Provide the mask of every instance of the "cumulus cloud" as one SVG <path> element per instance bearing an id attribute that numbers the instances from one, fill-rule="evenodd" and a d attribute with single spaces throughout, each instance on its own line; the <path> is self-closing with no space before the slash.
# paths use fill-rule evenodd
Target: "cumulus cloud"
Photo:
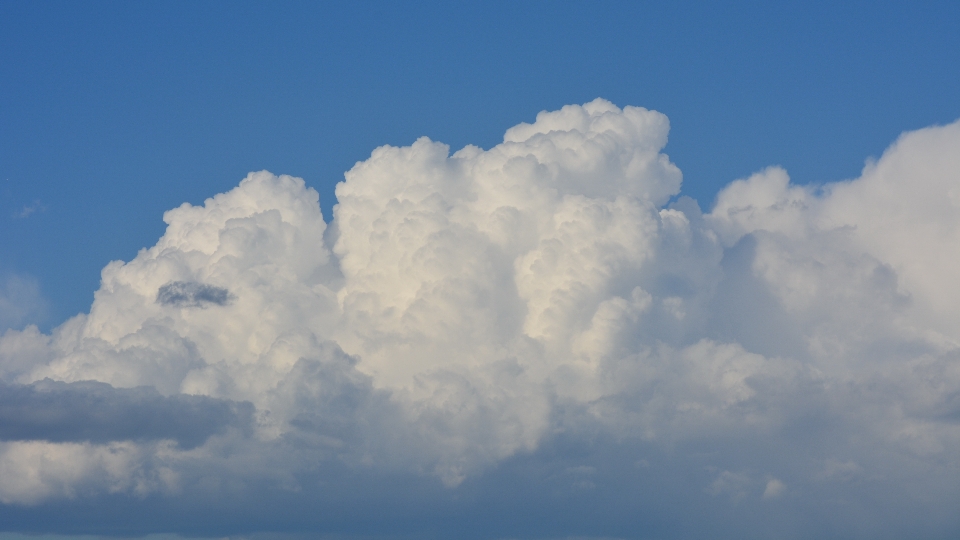
<path id="1" fill-rule="evenodd" d="M 201 206 L 183 205 L 164 214 L 166 234 L 132 261 L 108 263 L 91 309 L 45 335 L 33 327 L 8 331 L 0 341 L 0 377 L 5 383 L 0 467 L 27 472 L 0 479 L 0 500 L 11 505 L 116 493 L 192 497 L 202 506 L 213 494 L 274 493 L 277 500 L 300 501 L 293 492 L 363 517 L 371 493 L 382 493 L 381 508 L 432 515 L 463 497 L 499 507 L 508 499 L 532 518 L 606 500 L 604 518 L 578 529 L 597 534 L 633 519 L 636 508 L 704 508 L 712 531 L 751 536 L 825 533 L 820 524 L 852 537 L 922 530 L 943 534 L 958 530 L 960 410 L 960 290 L 954 283 L 960 246 L 960 123 L 906 133 L 856 179 L 817 187 L 793 185 L 782 168 L 767 169 L 727 185 L 708 214 L 680 192 L 681 174 L 664 153 L 669 125 L 664 114 L 600 100 L 539 114 L 535 122 L 509 128 L 501 144 L 486 150 L 471 145 L 456 151 L 423 137 L 407 147 L 381 147 L 345 174 L 329 225 L 320 213 L 317 193 L 298 179 L 259 171 Z M 645 517 L 663 537 L 699 535 L 664 512 Z M 412 502 L 392 489 L 398 478 L 420 490 Z M 520 535 L 521 524 L 490 535 Z M 37 456 L 57 456 L 55 467 Z"/>

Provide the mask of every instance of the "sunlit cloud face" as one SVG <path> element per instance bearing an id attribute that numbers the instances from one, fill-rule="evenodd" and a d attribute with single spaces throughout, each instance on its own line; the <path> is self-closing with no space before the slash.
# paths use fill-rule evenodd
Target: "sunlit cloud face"
<path id="1" fill-rule="evenodd" d="M 397 522 L 443 511 L 465 496 L 478 503 L 466 513 L 510 501 L 511 511 L 535 521 L 583 505 L 604 505 L 577 530 L 590 534 L 681 536 L 702 533 L 805 536 L 832 531 L 863 537 L 922 530 L 939 535 L 957 531 L 960 494 L 960 286 L 960 122 L 905 134 L 855 180 L 815 187 L 793 185 L 783 169 L 769 168 L 727 185 L 708 214 L 681 193 L 681 173 L 663 152 L 670 126 L 664 114 L 600 100 L 539 114 L 535 123 L 515 126 L 489 151 L 470 145 L 451 154 L 447 146 L 422 137 L 409 147 L 380 147 L 346 174 L 330 224 L 323 221 L 316 193 L 297 178 L 253 172 L 232 191 L 166 212 L 164 237 L 130 261 L 109 263 L 91 309 L 45 335 L 32 326 L 0 337 L 0 501 L 14 509 L 117 496 L 170 503 L 184 497 L 203 507 L 224 496 L 251 506 L 258 497 L 293 502 L 292 530 L 324 508 L 336 508 L 360 522 L 385 507 Z M 489 535 L 514 536 L 530 529 L 524 518 L 510 517 L 515 528 L 489 529 Z M 676 525 L 692 506 L 707 516 L 695 526 Z M 398 478 L 421 487 L 407 494 L 396 491 Z"/>

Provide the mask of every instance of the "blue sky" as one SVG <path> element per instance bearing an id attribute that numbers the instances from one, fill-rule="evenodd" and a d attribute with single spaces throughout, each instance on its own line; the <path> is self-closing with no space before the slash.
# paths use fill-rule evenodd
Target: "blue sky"
<path id="1" fill-rule="evenodd" d="M 22 539 L 24 534 L 243 538 L 954 538 L 960 530 L 960 287 L 960 3 L 746 2 L 225 3 L 0 2 L 0 538 Z"/>

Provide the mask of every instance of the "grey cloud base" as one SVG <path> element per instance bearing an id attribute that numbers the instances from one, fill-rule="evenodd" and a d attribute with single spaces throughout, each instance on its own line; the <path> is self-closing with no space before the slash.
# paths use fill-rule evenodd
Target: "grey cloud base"
<path id="1" fill-rule="evenodd" d="M 661 113 L 598 101 L 539 114 L 535 123 L 512 127 L 496 148 L 451 150 L 425 138 L 403 148 L 381 147 L 346 174 L 329 227 L 320 214 L 317 194 L 295 178 L 254 172 L 230 192 L 167 212 L 165 236 L 130 262 L 109 263 L 92 309 L 45 335 L 32 327 L 0 337 L 0 517 L 10 530 L 168 532 L 202 536 L 272 531 L 289 535 L 453 537 L 846 538 L 953 537 L 960 531 L 960 293 L 955 283 L 960 249 L 960 123 L 905 134 L 857 179 L 813 188 L 792 185 L 783 169 L 771 168 L 726 186 L 709 214 L 680 193 L 681 173 L 663 153 L 669 123 Z"/>
<path id="2" fill-rule="evenodd" d="M 0 441 L 42 440 L 52 442 L 81 442 L 102 443 L 127 440 L 171 440 L 188 449 L 201 445 L 212 435 L 233 428 L 248 431 L 252 429 L 253 405 L 202 396 L 178 395 L 164 397 L 151 387 L 122 389 L 114 388 L 108 384 L 91 381 L 67 383 L 45 379 L 29 385 L 5 384 L 0 381 Z"/>

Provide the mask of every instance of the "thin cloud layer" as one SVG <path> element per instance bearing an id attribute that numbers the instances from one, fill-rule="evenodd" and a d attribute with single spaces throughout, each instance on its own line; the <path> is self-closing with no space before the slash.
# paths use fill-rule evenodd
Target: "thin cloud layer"
<path id="1" fill-rule="evenodd" d="M 503 524 L 477 528 L 478 537 L 567 534 L 679 537 L 713 532 L 738 537 L 948 535 L 960 531 L 960 397 L 960 289 L 955 284 L 960 240 L 960 122 L 905 134 L 855 180 L 815 187 L 792 185 L 785 171 L 774 167 L 726 186 L 709 214 L 680 194 L 681 174 L 664 153 L 669 125 L 662 113 L 600 100 L 540 115 L 507 131 L 503 142 L 487 151 L 470 145 L 451 154 L 447 146 L 422 137 L 409 147 L 380 147 L 346 174 L 329 227 L 320 214 L 317 193 L 297 178 L 253 172 L 232 191 L 166 212 L 164 237 L 130 261 L 107 264 L 92 308 L 45 335 L 30 327 L 0 337 L 3 414 L 19 419 L 0 429 L 0 470 L 33 472 L 0 477 L 0 498 L 14 517 L 21 505 L 63 505 L 65 500 L 150 496 L 170 512 L 180 498 L 202 507 L 224 496 L 247 509 L 249 531 L 269 528 L 253 508 L 257 499 L 283 501 L 292 517 L 283 530 L 311 527 L 349 533 L 376 513 L 387 530 L 449 531 L 438 525 L 411 526 L 417 516 L 498 511 Z M 563 514 L 595 507 L 594 517 L 564 528 Z M 335 523 L 316 516 L 334 508 L 349 518 Z M 682 525 L 693 506 L 701 510 L 699 525 Z M 208 516 L 210 532 L 231 528 Z M 412 488 L 406 495 L 395 489 L 398 478 Z"/>
<path id="2" fill-rule="evenodd" d="M 0 275 L 0 331 L 5 331 L 10 328 L 22 328 L 29 323 L 36 323 L 45 318 L 47 310 L 47 303 L 40 290 L 39 284 L 34 277 L 8 273 Z"/>

